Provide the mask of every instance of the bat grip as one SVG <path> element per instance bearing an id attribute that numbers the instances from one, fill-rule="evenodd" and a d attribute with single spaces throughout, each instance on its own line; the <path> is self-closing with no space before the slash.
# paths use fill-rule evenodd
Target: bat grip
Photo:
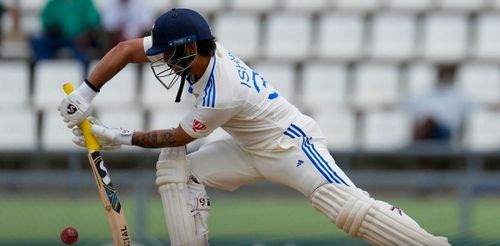
<path id="1" fill-rule="evenodd" d="M 92 134 L 91 129 L 91 125 L 88 120 L 89 119 L 85 119 L 80 123 L 79 127 L 81 130 L 83 134 L 88 150 L 99 150 L 100 146 L 96 139 Z M 68 95 L 72 92 L 73 92 L 74 88 L 73 83 L 69 82 L 63 85 L 64 92 Z"/>

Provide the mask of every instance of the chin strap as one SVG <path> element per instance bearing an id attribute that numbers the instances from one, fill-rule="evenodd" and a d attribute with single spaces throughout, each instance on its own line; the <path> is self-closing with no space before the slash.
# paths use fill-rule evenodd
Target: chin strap
<path id="1" fill-rule="evenodd" d="M 175 102 L 178 103 L 182 100 L 181 99 L 183 88 L 185 83 L 186 75 L 182 75 L 181 77 L 181 81 L 179 87 L 176 97 Z"/>

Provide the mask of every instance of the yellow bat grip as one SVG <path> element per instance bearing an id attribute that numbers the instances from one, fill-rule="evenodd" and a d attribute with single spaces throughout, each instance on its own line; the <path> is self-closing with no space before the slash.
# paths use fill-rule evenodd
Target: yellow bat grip
<path id="1" fill-rule="evenodd" d="M 88 150 L 99 150 L 100 146 L 97 141 L 95 137 L 92 135 L 91 130 L 91 126 L 88 120 L 89 119 L 84 119 L 80 125 L 79 126 L 79 127 L 82 131 Z M 64 93 L 69 94 L 74 90 L 74 85 L 70 82 L 63 84 Z"/>

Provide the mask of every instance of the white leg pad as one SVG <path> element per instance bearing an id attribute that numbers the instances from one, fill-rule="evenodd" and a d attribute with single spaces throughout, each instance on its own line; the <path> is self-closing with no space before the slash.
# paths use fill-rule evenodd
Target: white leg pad
<path id="1" fill-rule="evenodd" d="M 423 229 L 411 218 L 405 214 L 399 209 L 385 202 L 376 200 L 370 197 L 367 192 L 360 189 L 338 184 L 328 184 L 320 187 L 312 194 L 311 199 L 314 208 L 328 217 L 339 228 L 352 236 L 360 238 L 374 245 L 406 245 L 433 246 L 450 245 L 446 237 L 437 237 L 429 233 Z"/>
<path id="2" fill-rule="evenodd" d="M 157 171 L 156 185 L 158 186 L 162 201 L 165 218 L 172 246 L 204 246 L 208 245 L 208 212 L 210 208 L 209 200 L 206 192 L 204 186 L 196 182 L 191 178 L 189 168 L 189 162 L 186 158 L 185 147 L 175 147 L 162 149 L 159 160 L 156 165 Z"/>

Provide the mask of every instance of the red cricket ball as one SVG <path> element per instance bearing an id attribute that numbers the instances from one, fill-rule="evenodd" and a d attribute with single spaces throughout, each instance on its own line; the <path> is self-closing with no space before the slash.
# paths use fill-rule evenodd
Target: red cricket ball
<path id="1" fill-rule="evenodd" d="M 78 234 L 77 230 L 73 227 L 66 227 L 61 231 L 60 236 L 61 239 L 65 244 L 70 245 L 74 244 L 77 240 L 78 238 Z"/>

